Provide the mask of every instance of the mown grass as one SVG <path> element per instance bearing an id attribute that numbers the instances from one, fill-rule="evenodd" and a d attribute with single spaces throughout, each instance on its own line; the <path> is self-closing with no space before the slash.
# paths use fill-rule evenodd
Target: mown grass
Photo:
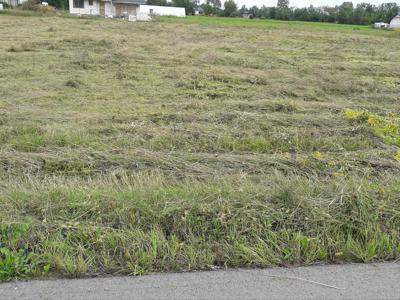
<path id="1" fill-rule="evenodd" d="M 296 30 L 300 29 L 321 31 L 319 30 L 346 31 L 360 31 L 360 33 L 375 34 L 380 35 L 385 34 L 375 29 L 371 26 L 359 25 L 353 25 L 330 23 L 313 22 L 293 21 L 288 21 L 265 19 L 250 19 L 236 18 L 216 17 L 194 16 L 183 18 L 171 17 L 165 16 L 160 19 L 163 22 L 181 23 L 190 24 L 197 24 L 215 26 L 228 26 L 251 27 L 266 29 L 283 30 Z"/>
<path id="2" fill-rule="evenodd" d="M 24 16 L 8 12 L 0 15 L 0 25 L 8 30 L 0 33 L 0 219 L 0 280 L 45 275 L 77 277 L 98 274 L 144 274 L 156 271 L 174 271 L 246 266 L 251 267 L 310 264 L 318 262 L 363 262 L 398 259 L 400 254 L 399 163 L 399 54 L 397 33 L 342 25 L 208 18 L 162 18 L 160 22 L 132 23 L 115 20 L 36 15 Z"/>

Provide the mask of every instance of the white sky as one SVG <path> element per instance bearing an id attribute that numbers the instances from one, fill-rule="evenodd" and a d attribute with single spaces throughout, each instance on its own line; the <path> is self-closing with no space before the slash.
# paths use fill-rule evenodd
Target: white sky
<path id="1" fill-rule="evenodd" d="M 318 6 L 325 6 L 323 5 L 332 6 L 339 5 L 346 1 L 352 1 L 350 0 L 290 0 L 290 6 L 303 7 L 311 5 Z M 246 5 L 246 7 L 250 7 L 254 5 L 261 7 L 262 5 L 269 6 L 276 6 L 278 0 L 235 0 L 239 7 L 239 9 L 242 5 Z M 364 1 L 352 0 L 354 5 L 358 3 L 364 2 L 377 5 L 383 3 L 394 2 L 400 5 L 400 0 L 362 0 Z M 221 1 L 222 3 L 225 1 Z"/>

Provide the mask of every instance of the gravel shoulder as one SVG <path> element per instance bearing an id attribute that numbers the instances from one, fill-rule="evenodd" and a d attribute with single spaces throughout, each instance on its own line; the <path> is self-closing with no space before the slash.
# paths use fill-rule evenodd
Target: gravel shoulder
<path id="1" fill-rule="evenodd" d="M 38 280 L 22 282 L 11 282 L 0 285 L 0 291 L 1 299 L 127 299 L 272 299 L 400 299 L 400 263 L 396 262 L 391 263 L 335 265 L 289 268 L 253 269 L 225 270 L 187 273 L 157 274 L 139 277 L 116 277 L 64 280 Z"/>

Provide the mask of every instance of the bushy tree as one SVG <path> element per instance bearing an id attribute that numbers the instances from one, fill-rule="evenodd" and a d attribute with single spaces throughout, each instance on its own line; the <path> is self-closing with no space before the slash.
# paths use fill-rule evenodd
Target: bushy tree
<path id="1" fill-rule="evenodd" d="M 289 19 L 290 12 L 289 5 L 289 0 L 278 0 L 276 15 L 278 19 L 282 19 L 283 20 Z"/>
<path id="2" fill-rule="evenodd" d="M 239 14 L 242 15 L 249 13 L 248 12 L 248 10 L 245 5 L 241 5 L 243 6 L 239 9 Z"/>
<path id="3" fill-rule="evenodd" d="M 217 15 L 220 13 L 221 9 L 221 1 L 219 0 L 207 0 L 206 2 L 200 5 L 201 6 L 203 10 L 205 15 Z"/>
<path id="4" fill-rule="evenodd" d="M 343 2 L 343 4 L 339 6 L 337 18 L 337 20 L 339 23 L 343 23 L 352 24 L 353 22 L 353 9 L 354 11 L 353 3 L 351 2 Z"/>
<path id="5" fill-rule="evenodd" d="M 251 16 L 256 17 L 261 17 L 259 13 L 260 9 L 256 6 L 252 6 L 254 7 L 249 8 L 248 12 Z"/>
<path id="6" fill-rule="evenodd" d="M 220 0 L 207 0 L 206 3 L 209 4 L 215 8 L 216 8 L 220 9 L 222 4 Z"/>
<path id="7" fill-rule="evenodd" d="M 372 23 L 374 19 L 374 9 L 373 5 L 365 3 L 361 3 L 359 4 L 358 4 L 353 12 L 353 14 L 352 23 L 357 24 L 363 24 L 363 25 Z"/>
<path id="8" fill-rule="evenodd" d="M 380 21 L 389 22 L 395 17 L 400 10 L 400 7 L 395 3 L 385 3 L 380 5 L 377 11 L 377 14 L 378 18 Z"/>
<path id="9" fill-rule="evenodd" d="M 277 17 L 277 10 L 279 10 L 275 7 L 271 7 L 273 8 L 270 8 L 269 13 L 269 18 L 274 19 L 278 18 Z"/>
<path id="10" fill-rule="evenodd" d="M 223 16 L 228 17 L 233 17 L 238 16 L 238 9 L 235 1 L 233 0 L 226 0 L 224 4 L 224 9 L 222 13 Z"/>
<path id="11" fill-rule="evenodd" d="M 205 15 L 210 16 L 215 14 L 215 10 L 213 6 L 207 3 L 203 3 L 202 5 L 201 3 L 201 8 L 202 8 Z"/>
<path id="12" fill-rule="evenodd" d="M 281 9 L 284 8 L 289 8 L 289 0 L 278 0 L 277 7 Z"/>
<path id="13" fill-rule="evenodd" d="M 322 11 L 321 22 L 336 22 L 337 18 L 337 11 L 335 7 L 328 7 L 326 6 L 321 8 Z"/>

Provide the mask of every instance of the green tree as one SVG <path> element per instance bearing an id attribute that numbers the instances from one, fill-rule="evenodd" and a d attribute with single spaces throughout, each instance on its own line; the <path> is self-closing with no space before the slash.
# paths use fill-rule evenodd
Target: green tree
<path id="1" fill-rule="evenodd" d="M 354 7 L 352 2 L 343 2 L 342 5 L 339 6 L 338 17 L 337 15 L 338 21 L 339 23 L 343 23 L 352 24 L 353 22 L 353 13 Z"/>
<path id="2" fill-rule="evenodd" d="M 353 16 L 352 21 L 355 24 L 362 24 L 364 25 L 372 23 L 374 18 L 374 9 L 372 5 L 370 4 L 365 3 L 362 3 L 358 4 L 353 12 Z"/>
<path id="3" fill-rule="evenodd" d="M 207 0 L 206 3 L 207 4 L 209 4 L 215 8 L 216 8 L 220 9 L 222 4 L 220 0 Z"/>
<path id="4" fill-rule="evenodd" d="M 200 5 L 203 9 L 205 15 L 215 15 L 219 13 L 221 8 L 221 1 L 219 0 L 208 0 L 204 3 Z"/>
<path id="5" fill-rule="evenodd" d="M 277 7 L 281 9 L 285 8 L 289 8 L 289 0 L 278 0 Z"/>
<path id="6" fill-rule="evenodd" d="M 249 13 L 248 12 L 248 10 L 244 4 L 239 10 L 239 14 L 242 15 Z"/>
<path id="7" fill-rule="evenodd" d="M 381 5 L 380 5 L 378 9 L 376 18 L 380 20 L 380 21 L 389 22 L 395 17 L 400 10 L 400 7 L 395 3 L 385 3 Z"/>
<path id="8" fill-rule="evenodd" d="M 250 8 L 249 7 L 248 12 L 249 14 L 254 17 L 260 17 L 260 12 L 259 14 L 260 9 L 256 6 L 254 6 Z"/>
<path id="9" fill-rule="evenodd" d="M 323 21 L 328 22 L 336 22 L 337 20 L 337 11 L 335 7 L 328 7 L 326 6 L 322 8 L 323 10 Z"/>
<path id="10" fill-rule="evenodd" d="M 279 10 L 275 7 L 272 7 L 269 11 L 269 18 L 274 19 L 278 18 L 277 17 L 277 10 Z"/>
<path id="11" fill-rule="evenodd" d="M 223 16 L 228 17 L 233 17 L 238 16 L 238 9 L 235 1 L 233 0 L 226 0 L 224 4 L 224 9 L 222 13 Z"/>
<path id="12" fill-rule="evenodd" d="M 289 19 L 290 12 L 289 5 L 289 0 L 278 0 L 277 7 L 277 15 L 278 19 Z"/>
<path id="13" fill-rule="evenodd" d="M 202 5 L 201 3 L 201 8 L 202 8 L 205 15 L 209 16 L 214 14 L 214 10 L 213 6 L 207 3 L 203 3 Z"/>

